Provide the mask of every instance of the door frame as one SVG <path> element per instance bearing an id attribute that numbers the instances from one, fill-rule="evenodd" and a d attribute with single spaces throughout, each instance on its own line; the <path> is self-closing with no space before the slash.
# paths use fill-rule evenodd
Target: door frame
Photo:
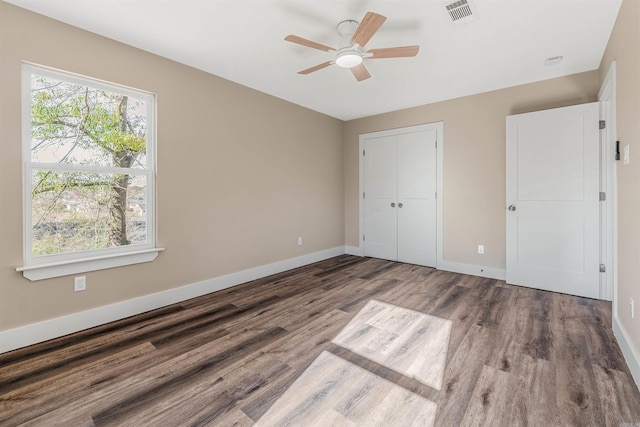
<path id="1" fill-rule="evenodd" d="M 601 203 L 600 230 L 600 262 L 606 266 L 606 271 L 600 275 L 600 299 L 613 301 L 613 315 L 617 318 L 617 232 L 617 181 L 615 153 L 615 142 L 617 138 L 616 115 L 616 61 L 613 60 L 603 81 L 597 97 L 600 107 L 600 120 L 605 120 L 606 124 L 605 129 L 600 131 L 601 153 L 601 176 L 600 191 L 606 192 L 606 200 Z"/>
<path id="2" fill-rule="evenodd" d="M 364 202 L 363 198 L 364 188 L 364 159 L 363 152 L 366 139 L 399 135 L 402 134 L 434 130 L 436 131 L 436 242 L 436 269 L 442 263 L 443 255 L 443 178 L 444 126 L 443 122 L 428 123 L 367 133 L 359 135 L 359 210 L 358 253 L 353 255 L 364 256 L 364 245 L 363 241 L 364 227 Z"/>

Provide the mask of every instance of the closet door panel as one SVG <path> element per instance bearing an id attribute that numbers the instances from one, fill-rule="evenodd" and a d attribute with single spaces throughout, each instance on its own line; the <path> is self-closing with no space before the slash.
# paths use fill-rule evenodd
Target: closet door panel
<path id="1" fill-rule="evenodd" d="M 436 136 L 436 130 L 402 134 L 397 136 L 398 182 L 398 240 L 397 261 L 429 266 L 436 266 Z"/>
<path id="2" fill-rule="evenodd" d="M 364 220 L 365 256 L 397 261 L 397 238 L 398 234 L 397 223 L 397 178 L 398 174 L 397 163 L 397 145 L 395 136 L 369 139 L 365 144 L 364 171 L 365 189 L 364 207 L 365 211 Z"/>

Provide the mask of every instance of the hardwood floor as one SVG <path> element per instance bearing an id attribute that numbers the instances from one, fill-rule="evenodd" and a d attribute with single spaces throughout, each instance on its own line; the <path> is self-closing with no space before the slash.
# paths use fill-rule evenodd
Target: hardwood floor
<path id="1" fill-rule="evenodd" d="M 640 425 L 640 396 L 611 331 L 611 303 L 507 285 L 500 281 L 439 271 L 429 268 L 345 255 L 16 351 L 0 355 L 0 426 L 123 426 L 174 426 L 197 425 L 226 426 L 276 425 L 453 426 L 599 426 Z"/>

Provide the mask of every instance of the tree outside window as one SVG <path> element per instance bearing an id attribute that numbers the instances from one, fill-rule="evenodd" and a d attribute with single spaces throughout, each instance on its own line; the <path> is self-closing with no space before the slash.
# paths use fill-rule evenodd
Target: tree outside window
<path id="1" fill-rule="evenodd" d="M 30 110 L 30 138 L 25 138 L 25 151 L 26 185 L 25 194 L 27 259 L 36 260 L 58 256 L 73 257 L 137 246 L 151 247 L 155 244 L 153 228 L 153 186 L 154 170 L 151 133 L 153 116 L 153 96 L 118 86 L 36 67 L 25 66 Z"/>

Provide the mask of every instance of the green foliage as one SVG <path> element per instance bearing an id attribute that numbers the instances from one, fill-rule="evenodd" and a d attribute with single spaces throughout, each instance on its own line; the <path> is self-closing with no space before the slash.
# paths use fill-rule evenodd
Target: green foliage
<path id="1" fill-rule="evenodd" d="M 136 113 L 136 110 L 144 110 L 140 101 L 130 99 L 123 95 L 114 94 L 88 87 L 34 75 L 31 105 L 33 150 L 41 151 L 53 144 L 61 144 L 67 147 L 80 147 L 106 157 L 123 151 L 134 157 L 146 152 L 146 130 L 144 114 Z M 68 156 L 64 161 L 69 161 Z"/>
<path id="2" fill-rule="evenodd" d="M 108 231 L 105 223 L 85 220 L 76 220 L 58 223 L 56 229 L 50 229 L 38 230 L 33 241 L 32 253 L 37 256 L 71 252 L 81 250 L 101 249 L 109 246 L 109 242 Z"/>
<path id="3" fill-rule="evenodd" d="M 98 167 L 116 167 L 129 168 L 136 164 L 143 167 L 146 150 L 146 109 L 143 102 L 121 94 L 110 93 L 103 90 L 43 76 L 33 75 L 31 92 L 32 160 L 41 163 L 60 163 Z M 33 246 L 31 251 L 36 255 L 108 247 L 109 223 L 108 206 L 126 206 L 127 188 L 114 193 L 115 182 L 109 174 L 61 171 L 44 167 L 34 170 L 32 185 Z M 82 207 L 74 217 L 69 217 L 67 205 L 79 195 L 86 194 Z M 87 210 L 88 205 L 102 207 L 91 211 Z M 126 228 L 116 231 L 126 234 Z"/>

